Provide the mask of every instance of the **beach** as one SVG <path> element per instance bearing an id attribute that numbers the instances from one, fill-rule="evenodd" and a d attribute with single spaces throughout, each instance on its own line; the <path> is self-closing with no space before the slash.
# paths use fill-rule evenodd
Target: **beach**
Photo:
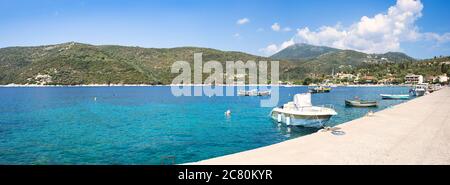
<path id="1" fill-rule="evenodd" d="M 231 165 L 235 164 L 242 165 L 246 164 L 259 165 L 326 164 L 379 164 L 383 165 L 400 164 L 420 165 L 425 164 L 450 164 L 450 88 L 446 87 L 436 92 L 392 107 L 358 119 L 336 126 L 334 134 L 330 131 L 319 131 L 313 134 L 289 140 L 276 144 L 238 153 L 188 164 L 205 165 Z"/>

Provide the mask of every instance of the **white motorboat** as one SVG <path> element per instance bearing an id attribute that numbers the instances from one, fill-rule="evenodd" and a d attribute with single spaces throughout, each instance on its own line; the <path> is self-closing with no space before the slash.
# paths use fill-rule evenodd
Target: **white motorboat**
<path id="1" fill-rule="evenodd" d="M 338 114 L 334 109 L 330 107 L 320 106 L 313 106 L 311 103 L 311 93 L 305 93 L 303 94 L 295 94 L 293 102 L 289 102 L 285 104 L 281 107 L 274 108 L 271 112 L 271 117 L 275 120 L 280 123 L 284 123 L 287 125 L 297 126 L 312 127 L 321 127 L 333 116 Z"/>
<path id="2" fill-rule="evenodd" d="M 416 96 L 421 96 L 425 95 L 426 91 L 427 93 L 428 88 L 428 84 L 424 83 L 420 84 L 415 85 L 412 89 L 411 87 L 410 91 L 411 95 Z"/>

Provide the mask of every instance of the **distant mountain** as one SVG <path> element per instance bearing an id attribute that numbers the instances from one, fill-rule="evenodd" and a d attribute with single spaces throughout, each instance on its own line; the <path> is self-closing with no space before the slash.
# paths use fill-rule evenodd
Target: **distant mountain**
<path id="1" fill-rule="evenodd" d="M 322 46 L 317 46 L 301 43 L 299 44 L 295 44 L 286 48 L 271 56 L 271 58 L 276 59 L 300 60 L 305 59 L 310 59 L 318 57 L 324 54 L 337 52 L 342 50 L 334 48 Z"/>
<path id="2" fill-rule="evenodd" d="M 283 59 L 292 61 L 296 63 L 296 65 L 283 73 L 283 77 L 289 76 L 290 78 L 297 79 L 302 79 L 306 77 L 311 77 L 315 78 L 322 75 L 329 75 L 335 72 L 354 72 L 356 68 L 366 68 L 366 67 L 374 64 L 393 63 L 400 63 L 417 61 L 415 59 L 403 53 L 397 52 L 390 52 L 383 54 L 369 54 L 352 50 L 344 50 L 322 46 L 315 46 L 307 44 L 296 44 L 282 50 L 270 57 L 272 58 L 281 60 Z"/>
<path id="3" fill-rule="evenodd" d="M 271 56 L 271 58 L 275 59 L 298 60 L 320 59 L 323 58 L 330 59 L 334 59 L 331 57 L 338 57 L 338 59 L 346 60 L 350 60 L 356 62 L 367 62 L 371 63 L 375 62 L 394 62 L 411 61 L 416 60 L 403 53 L 399 52 L 390 52 L 383 54 L 368 54 L 361 52 L 350 50 L 344 50 L 323 46 L 317 46 L 301 43 L 299 43 L 288 47 Z"/>

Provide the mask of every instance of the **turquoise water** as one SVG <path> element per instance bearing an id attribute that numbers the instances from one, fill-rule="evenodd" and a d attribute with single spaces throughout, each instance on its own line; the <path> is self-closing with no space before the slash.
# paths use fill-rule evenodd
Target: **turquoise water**
<path id="1" fill-rule="evenodd" d="M 276 143 L 315 132 L 315 128 L 294 128 L 289 133 L 285 127 L 280 127 L 269 118 L 270 108 L 263 108 L 258 105 L 263 97 L 173 97 L 169 87 L 47 87 L 45 88 L 0 88 L 0 164 L 160 164 L 167 157 L 174 157 L 177 163 L 191 162 L 247 150 Z M 314 105 L 333 104 L 338 113 L 328 124 L 337 125 L 362 116 L 370 110 L 377 111 L 405 101 L 406 100 L 380 100 L 379 93 L 408 93 L 408 87 L 339 87 L 333 89 L 331 93 L 312 95 Z M 379 100 L 380 106 L 376 108 L 346 108 L 343 100 L 357 96 L 362 98 Z M 306 87 L 280 88 L 280 105 L 291 100 L 294 94 L 308 91 Z M 223 113 L 228 109 L 232 109 L 232 116 L 228 119 Z"/>

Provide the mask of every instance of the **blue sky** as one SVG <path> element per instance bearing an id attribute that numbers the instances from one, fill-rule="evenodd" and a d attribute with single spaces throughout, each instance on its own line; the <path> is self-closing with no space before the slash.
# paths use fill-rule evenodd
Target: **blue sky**
<path id="1" fill-rule="evenodd" d="M 428 58 L 438 55 L 450 55 L 450 24 L 446 23 L 450 16 L 450 0 L 422 0 L 418 2 L 411 0 L 343 0 L 295 0 L 291 1 L 259 0 L 240 0 L 180 1 L 168 0 L 162 1 L 92 0 L 86 1 L 68 0 L 1 0 L 0 5 L 0 47 L 40 45 L 60 43 L 71 41 L 94 44 L 109 44 L 165 48 L 184 46 L 194 46 L 246 52 L 258 55 L 269 55 L 294 43 L 304 42 L 319 45 L 323 45 L 372 53 L 379 53 L 389 51 L 400 51 L 417 58 Z M 400 17 L 407 14 L 411 16 L 399 23 Z M 399 10 L 389 14 L 389 7 Z M 362 22 L 363 15 L 369 18 Z M 380 13 L 379 19 L 373 18 Z M 244 20 L 239 24 L 239 20 Z"/>

